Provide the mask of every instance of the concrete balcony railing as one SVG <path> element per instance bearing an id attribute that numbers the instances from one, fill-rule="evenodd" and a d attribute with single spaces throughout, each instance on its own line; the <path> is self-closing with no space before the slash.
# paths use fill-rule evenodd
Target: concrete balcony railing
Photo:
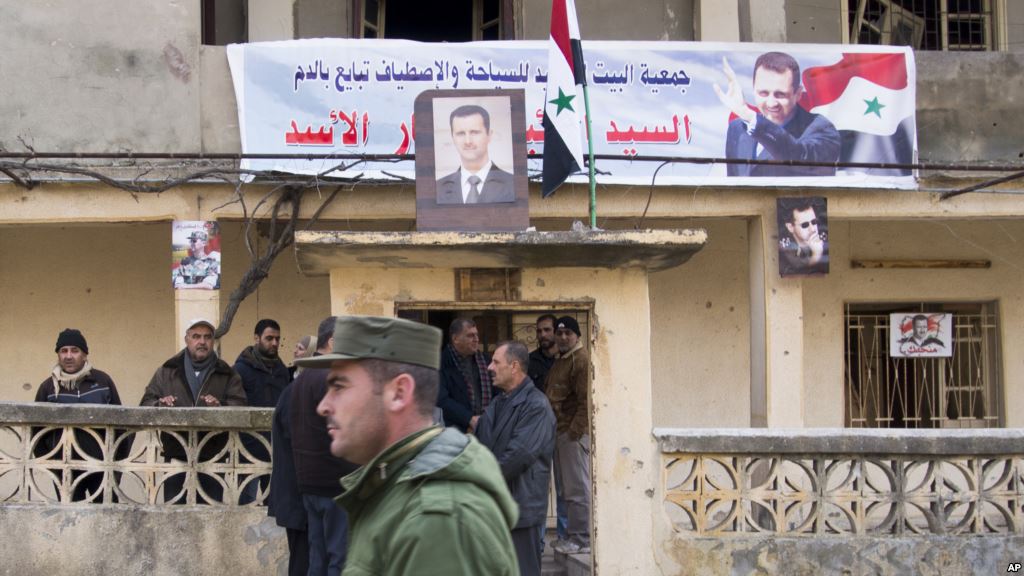
<path id="1" fill-rule="evenodd" d="M 661 493 L 663 510 L 671 525 L 664 538 L 673 556 L 700 557 L 709 564 L 709 574 L 730 573 L 730 567 L 764 565 L 766 549 L 775 568 L 789 574 L 852 573 L 890 574 L 905 573 L 1000 573 L 1024 556 L 1024 430 L 853 430 L 819 429 L 784 431 L 757 429 L 727 430 L 691 430 L 655 429 L 662 459 Z"/>
<path id="2" fill-rule="evenodd" d="M 0 408 L 0 502 L 53 504 L 68 502 L 159 505 L 174 504 L 262 505 L 265 500 L 270 476 L 270 426 L 273 410 L 244 408 L 197 409 L 1 403 Z"/>
<path id="3" fill-rule="evenodd" d="M 185 574 L 287 574 L 287 547 L 284 530 L 276 526 L 263 505 L 269 487 L 270 447 L 268 436 L 273 411 L 253 408 L 156 408 L 0 403 L 0 540 L 0 562 L 3 572 L 28 576 L 59 573 L 84 574 L 140 574 L 170 576 Z"/>

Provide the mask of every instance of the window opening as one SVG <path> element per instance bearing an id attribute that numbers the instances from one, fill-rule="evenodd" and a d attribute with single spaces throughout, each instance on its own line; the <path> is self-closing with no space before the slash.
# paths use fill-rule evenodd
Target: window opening
<path id="1" fill-rule="evenodd" d="M 996 11 L 998 0 L 846 0 L 846 11 L 850 43 L 910 46 L 919 50 L 942 50 L 979 51 L 996 49 Z"/>
<path id="2" fill-rule="evenodd" d="M 902 303 L 848 304 L 845 316 L 845 426 L 857 428 L 981 428 L 1002 426 L 1002 396 L 1000 331 L 996 302 L 983 303 Z M 949 358 L 905 358 L 889 356 L 889 314 L 914 311 L 953 313 L 953 355 Z"/>
<path id="3" fill-rule="evenodd" d="M 497 40 L 502 38 L 501 13 L 501 0 L 448 0 L 444 2 L 424 2 L 413 0 L 359 0 L 361 4 L 361 20 L 360 33 L 362 38 L 386 38 L 405 39 L 429 42 L 462 42 L 478 40 Z"/>

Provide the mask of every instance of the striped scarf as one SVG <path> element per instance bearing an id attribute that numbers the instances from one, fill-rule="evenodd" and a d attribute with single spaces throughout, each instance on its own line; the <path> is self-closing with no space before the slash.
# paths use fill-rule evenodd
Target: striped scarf
<path id="1" fill-rule="evenodd" d="M 478 351 L 474 356 L 474 360 L 480 376 L 481 400 L 481 412 L 478 413 L 473 409 L 474 415 L 482 414 L 482 411 L 486 409 L 490 402 L 492 397 L 492 382 L 490 374 L 487 368 L 488 364 L 483 354 Z M 475 394 L 472 379 L 464 375 L 464 379 L 471 409 L 475 406 Z M 463 364 L 462 358 L 458 354 L 453 346 L 449 345 L 447 348 L 451 360 L 461 371 Z"/>

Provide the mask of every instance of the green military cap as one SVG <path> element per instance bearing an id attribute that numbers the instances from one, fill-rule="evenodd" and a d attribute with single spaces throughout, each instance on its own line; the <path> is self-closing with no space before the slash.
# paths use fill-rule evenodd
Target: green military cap
<path id="1" fill-rule="evenodd" d="M 302 367 L 329 368 L 334 361 L 343 360 L 376 359 L 418 365 L 435 369 L 440 369 L 440 352 L 442 340 L 441 329 L 421 323 L 398 318 L 370 316 L 339 316 L 335 325 L 333 351 L 329 354 L 295 360 L 295 364 Z"/>

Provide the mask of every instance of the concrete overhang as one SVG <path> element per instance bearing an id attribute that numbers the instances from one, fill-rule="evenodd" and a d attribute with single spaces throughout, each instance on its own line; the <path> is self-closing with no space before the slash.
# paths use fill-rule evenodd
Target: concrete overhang
<path id="1" fill-rule="evenodd" d="M 578 267 L 608 268 L 641 267 L 653 272 L 681 265 L 706 244 L 708 234 L 702 229 L 678 229 L 680 230 L 520 232 L 365 232 L 311 231 L 297 232 L 295 242 L 299 270 L 308 275 L 323 275 L 336 268 L 380 267 L 389 268 L 533 268 Z"/>

